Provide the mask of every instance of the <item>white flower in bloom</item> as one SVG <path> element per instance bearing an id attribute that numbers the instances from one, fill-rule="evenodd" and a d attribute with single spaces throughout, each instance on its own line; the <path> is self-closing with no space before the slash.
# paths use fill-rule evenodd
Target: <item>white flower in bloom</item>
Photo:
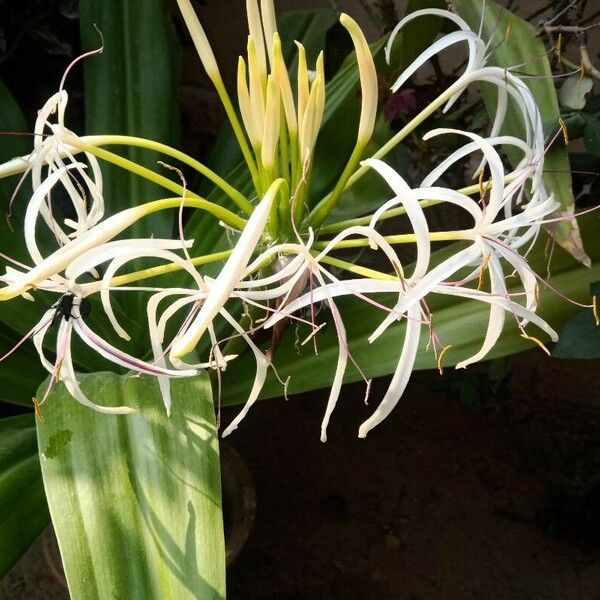
<path id="1" fill-rule="evenodd" d="M 56 273 L 46 280 L 36 280 L 36 289 L 61 295 L 58 302 L 44 312 L 43 316 L 21 342 L 7 353 L 0 360 L 10 355 L 27 339 L 32 338 L 43 366 L 52 376 L 50 387 L 55 380 L 61 380 L 74 398 L 81 403 L 100 412 L 115 414 L 125 414 L 133 411 L 127 407 L 107 407 L 98 405 L 90 401 L 81 390 L 76 379 L 71 352 L 72 331 L 90 348 L 111 362 L 136 372 L 162 377 L 182 377 L 194 375 L 197 371 L 193 369 L 180 370 L 170 369 L 158 362 L 150 363 L 134 357 L 109 343 L 87 326 L 81 308 L 87 306 L 87 297 L 102 288 L 102 282 L 80 283 L 76 280 L 104 262 L 120 259 L 129 260 L 142 254 L 175 262 L 180 258 L 169 249 L 181 249 L 181 240 L 139 240 L 131 239 L 98 245 L 80 254 L 70 262 L 64 270 L 64 274 Z M 44 346 L 46 336 L 57 322 L 59 322 L 55 348 L 56 357 L 53 363 L 46 357 Z M 26 272 L 9 267 L 0 279 L 11 286 L 27 277 Z M 106 311 L 117 333 L 123 333 L 111 309 Z M 106 307 L 110 305 L 105 296 L 102 300 Z"/>

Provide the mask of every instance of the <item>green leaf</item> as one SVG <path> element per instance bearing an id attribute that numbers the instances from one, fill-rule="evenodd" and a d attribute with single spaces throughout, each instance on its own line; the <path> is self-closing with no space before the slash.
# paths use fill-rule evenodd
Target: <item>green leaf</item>
<path id="1" fill-rule="evenodd" d="M 165 414 L 156 380 L 148 377 L 120 377 L 110 372 L 78 376 L 83 390 L 93 401 L 107 405 L 129 405 L 139 410 L 135 415 L 104 415 L 79 405 L 60 384 L 55 387 L 43 407 L 44 424 L 38 423 L 37 431 L 44 483 L 72 600 L 88 600 L 111 598 L 161 600 L 166 598 L 207 600 L 225 597 L 225 557 L 221 503 L 218 443 L 208 376 L 172 380 L 173 410 L 170 418 Z"/>
<path id="2" fill-rule="evenodd" d="M 94 25 L 102 32 L 104 47 L 103 53 L 86 58 L 84 65 L 86 128 L 86 134 L 120 134 L 144 137 L 174 146 L 178 143 L 180 123 L 176 89 L 179 67 L 176 40 L 167 18 L 166 4 L 164 0 L 81 0 L 79 4 L 82 45 L 85 51 L 99 48 L 101 41 Z M 165 191 L 148 181 L 105 162 L 102 166 L 106 214 L 111 214 L 148 200 L 166 197 Z M 162 212 L 138 222 L 128 230 L 131 237 L 171 237 L 175 217 L 173 212 Z M 140 148 L 127 147 L 117 150 L 121 155 L 180 183 L 175 173 L 157 165 L 160 155 Z M 142 313 L 142 294 L 126 295 L 121 301 L 131 314 Z"/>
<path id="3" fill-rule="evenodd" d="M 43 487 L 39 461 L 37 454 L 37 445 L 34 418 L 32 414 L 22 416 L 0 419 L 0 580 L 7 573 L 40 534 L 49 522 L 49 515 Z"/>
<path id="4" fill-rule="evenodd" d="M 0 251 L 14 259 L 29 261 L 21 228 L 27 200 L 25 190 L 28 184 L 24 184 L 23 191 L 16 195 L 10 208 L 11 199 L 19 181 L 18 177 L 0 179 Z M 0 398 L 31 405 L 31 399 L 45 372 L 38 366 L 37 356 L 34 350 L 29 347 L 15 353 L 0 364 L 0 380 L 2 387 Z M 20 338 L 36 321 L 31 303 L 20 298 L 13 301 L 3 303 L 0 313 L 0 356 L 16 344 Z M 5 85 L 0 81 L 0 131 L 25 132 L 29 130 L 25 117 Z M 17 156 L 24 155 L 30 151 L 31 138 L 27 136 L 4 136 L 0 148 L 0 163 Z M 11 213 L 10 224 L 5 216 Z"/>
<path id="5" fill-rule="evenodd" d="M 600 117 L 596 114 L 594 115 L 585 115 L 585 123 L 583 133 L 584 140 L 587 151 L 596 156 L 600 157 Z"/>
<path id="6" fill-rule="evenodd" d="M 524 80 L 532 92 L 540 111 L 543 123 L 560 117 L 559 105 L 546 49 L 536 29 L 530 24 L 490 0 L 484 3 L 479 0 L 451 0 L 458 14 L 464 18 L 473 30 L 477 31 L 482 21 L 482 39 L 489 40 L 492 51 L 488 63 L 507 68 L 517 67 L 526 71 L 528 75 Z M 559 214 L 566 217 L 548 228 L 556 241 L 582 263 L 589 266 L 589 259 L 584 251 L 577 223 L 573 216 L 574 198 L 568 157 L 564 145 L 557 143 L 546 153 L 544 181 L 548 189 L 560 203 Z M 503 134 L 523 136 L 522 121 L 515 107 L 511 104 L 508 111 Z M 488 112 L 494 116 L 496 109 L 496 92 L 490 86 L 482 86 L 482 93 Z"/>
<path id="7" fill-rule="evenodd" d="M 383 319 L 383 311 L 357 298 L 347 298 L 336 301 L 346 327 L 350 352 L 368 377 L 377 377 L 392 373 L 396 367 L 405 332 L 405 320 L 391 327 L 375 342 L 370 344 L 367 339 Z M 333 378 L 338 352 L 338 342 L 336 332 L 330 318 L 323 317 L 329 325 L 319 332 L 317 339 L 318 351 L 316 356 L 309 343 L 298 348 L 297 339 L 303 337 L 303 331 L 298 336 L 294 326 L 288 327 L 274 360 L 280 377 L 284 380 L 291 375 L 288 390 L 290 394 L 330 386 Z M 489 306 L 480 302 L 433 295 L 427 301 L 434 318 L 436 332 L 444 344 L 451 344 L 453 348 L 444 356 L 444 366 L 451 366 L 476 353 L 481 346 L 489 317 Z M 578 301 L 589 302 L 589 284 L 600 279 L 600 241 L 595 231 L 597 218 L 592 215 L 581 220 L 584 236 L 595 262 L 589 269 L 576 262 L 565 252 L 557 249 L 553 258 L 551 284 L 563 294 Z M 224 374 L 222 384 L 222 404 L 242 404 L 247 397 L 255 369 L 254 358 L 250 355 L 244 355 L 231 363 Z M 554 295 L 548 288 L 540 285 L 540 315 L 557 329 L 573 315 L 575 307 Z M 521 336 L 514 319 L 507 318 L 504 331 L 499 341 L 488 356 L 488 359 L 513 354 L 536 346 Z M 427 330 L 422 337 L 414 369 L 428 369 L 437 367 L 433 352 L 426 350 L 428 334 Z M 538 273 L 546 273 L 545 241 L 540 240 L 528 257 L 530 264 Z M 271 372 L 262 393 L 263 398 L 283 396 L 283 386 Z M 441 262 L 457 249 L 455 244 L 433 253 L 432 264 Z M 357 370 L 349 366 L 344 381 L 359 381 L 361 377 Z M 394 304 L 396 298 L 380 296 L 376 300 L 389 306 Z"/>

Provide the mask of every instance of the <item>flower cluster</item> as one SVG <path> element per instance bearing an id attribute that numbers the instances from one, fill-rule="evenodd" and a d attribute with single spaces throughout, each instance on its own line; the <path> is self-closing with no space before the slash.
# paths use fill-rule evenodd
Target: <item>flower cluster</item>
<path id="1" fill-rule="evenodd" d="M 63 124 L 68 94 L 62 89 L 39 111 L 33 153 L 0 166 L 0 176 L 30 172 L 33 187 L 22 228 L 32 265 L 7 265 L 0 301 L 49 293 L 59 297 L 24 339 L 31 337 L 52 382 L 61 379 L 76 400 L 99 411 L 129 413 L 128 407 L 106 408 L 92 403 L 79 389 L 71 355 L 72 331 L 101 356 L 128 369 L 157 376 L 167 411 L 171 408 L 169 378 L 190 376 L 203 369 L 223 370 L 237 354 L 221 348 L 225 340 L 240 339 L 256 359 L 256 377 L 244 408 L 223 433 L 233 431 L 259 396 L 283 328 L 292 320 L 307 325 L 313 340 L 323 325 L 317 325 L 316 307 L 322 305 L 338 336 L 339 353 L 320 435 L 325 442 L 329 419 L 339 398 L 348 362 L 353 360 L 342 315 L 335 302 L 343 295 L 381 308 L 382 320 L 368 339 L 374 341 L 397 322 L 406 320 L 399 358 L 388 389 L 372 415 L 358 429 L 361 438 L 390 414 L 407 387 L 422 336 L 429 330 L 433 353 L 445 352 L 436 336 L 427 298 L 437 293 L 489 304 L 489 318 L 480 350 L 456 366 L 461 368 L 485 358 L 500 337 L 507 315 L 514 318 L 526 338 L 525 327 L 532 323 L 554 341 L 557 335 L 537 313 L 537 279 L 522 250 L 534 240 L 544 219 L 558 207 L 542 181 L 545 145 L 539 111 L 528 87 L 510 71 L 486 64 L 487 46 L 461 18 L 448 11 L 432 9 L 411 13 L 391 32 L 385 51 L 388 62 L 397 33 L 409 22 L 428 14 L 447 19 L 457 28 L 429 46 L 391 87 L 396 92 L 426 61 L 452 44 L 466 43 L 469 55 L 465 70 L 454 83 L 369 158 L 365 154 L 374 129 L 378 103 L 378 81 L 371 50 L 358 24 L 346 14 L 339 19 L 354 44 L 362 101 L 355 145 L 335 186 L 316 199 L 310 185 L 316 146 L 328 99 L 322 55 L 310 66 L 303 46 L 297 42 L 297 74 L 293 83 L 284 61 L 272 0 L 247 0 L 249 34 L 247 57 L 238 59 L 237 111 L 225 88 L 207 37 L 188 0 L 177 2 L 206 71 L 221 98 L 246 163 L 253 190 L 250 198 L 191 157 L 155 142 L 122 136 L 78 137 Z M 483 81 L 497 89 L 497 111 L 488 136 L 454 129 L 434 129 L 423 140 L 450 134 L 464 142 L 413 187 L 382 159 L 438 109 L 448 110 L 470 85 Z M 182 220 L 178 239 L 120 239 L 135 222 L 159 211 L 186 207 L 209 212 L 235 240 L 230 250 L 202 256 L 190 256 L 193 240 L 186 240 Z M 116 315 L 111 297 L 116 289 L 148 294 L 145 322 L 153 359 L 137 358 L 111 344 L 85 324 L 84 306 L 96 295 L 115 333 L 125 341 L 131 338 Z M 226 207 L 204 199 L 161 175 L 131 163 L 102 147 L 111 144 L 131 144 L 159 151 L 190 166 L 209 178 L 230 200 Z M 105 217 L 100 157 L 165 186 L 176 196 L 154 200 Z M 330 214 L 348 190 L 369 171 L 377 173 L 389 185 L 391 198 L 371 214 L 335 223 Z M 425 209 L 435 204 L 458 206 L 472 224 L 458 231 L 431 231 Z M 479 163 L 474 174 L 480 183 L 457 191 L 442 184 L 450 169 L 475 158 Z M 378 270 L 336 257 L 336 252 L 347 247 L 367 247 L 380 252 L 384 266 Z M 524 126 L 524 139 L 501 134 L 509 100 L 517 107 Z M 186 273 L 188 284 L 176 287 L 130 284 L 175 271 Z M 413 229 L 411 234 L 381 235 L 379 224 L 404 213 Z M 455 253 L 437 264 L 431 259 L 433 241 L 462 241 Z M 69 201 L 72 216 L 60 222 L 51 197 L 58 186 Z M 414 243 L 417 258 L 409 274 L 397 251 L 397 243 Z M 160 264 L 117 276 L 117 271 L 140 259 Z M 272 346 L 264 351 L 254 337 L 258 330 L 273 330 Z M 517 275 L 524 292 L 517 297 L 509 292 L 505 278 Z M 47 357 L 47 338 L 58 320 L 53 361 Z M 224 260 L 216 278 L 202 272 L 202 265 Z M 508 147 L 522 158 L 508 167 L 501 150 Z M 195 350 L 209 337 L 209 355 L 198 357 Z M 41 229 L 45 224 L 43 252 L 36 241 Z M 389 307 L 379 298 L 392 294 L 396 301 Z M 222 334 L 225 323 L 231 333 Z"/>

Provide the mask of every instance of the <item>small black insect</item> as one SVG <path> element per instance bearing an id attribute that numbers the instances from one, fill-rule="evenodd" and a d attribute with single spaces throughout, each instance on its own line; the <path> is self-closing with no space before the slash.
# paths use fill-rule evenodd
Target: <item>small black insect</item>
<path id="1" fill-rule="evenodd" d="M 54 324 L 63 318 L 67 321 L 75 316 L 72 313 L 73 305 L 75 297 L 74 294 L 67 293 L 60 298 L 58 302 L 54 306 L 55 310 L 55 314 L 51 323 Z M 88 299 L 82 298 L 79 304 L 79 312 L 82 318 L 88 316 L 91 310 L 91 305 Z"/>

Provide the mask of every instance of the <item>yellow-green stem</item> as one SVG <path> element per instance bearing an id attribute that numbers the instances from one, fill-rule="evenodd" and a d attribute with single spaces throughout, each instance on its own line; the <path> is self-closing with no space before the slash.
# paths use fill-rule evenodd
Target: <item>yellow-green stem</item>
<path id="1" fill-rule="evenodd" d="M 188 208 L 197 208 L 208 212 L 231 227 L 241 231 L 246 224 L 245 220 L 223 207 L 197 196 L 193 197 L 185 196 L 187 197 L 170 198 L 157 200 L 146 203 L 139 207 L 145 209 L 145 216 L 165 209 L 185 207 Z"/>
<path id="2" fill-rule="evenodd" d="M 232 103 L 226 90 L 223 82 L 220 78 L 213 81 L 218 94 L 228 117 L 241 150 L 250 172 L 256 191 L 260 194 L 259 182 L 257 166 L 249 146 L 244 132 Z"/>
<path id="3" fill-rule="evenodd" d="M 338 233 L 349 227 L 359 225 L 369 225 L 373 214 L 370 214 L 365 216 L 341 221 L 322 226 L 319 231 L 322 234 L 333 234 Z M 476 184 L 459 189 L 458 192 L 467 196 L 480 193 L 482 188 L 488 191 L 492 188 L 493 184 L 492 180 L 488 180 Z M 406 213 L 406 209 L 402 206 L 384 212 L 379 218 L 378 221 L 389 219 Z M 444 200 L 438 199 L 424 199 L 419 201 L 421 208 L 427 208 L 444 202 Z M 504 183 L 508 183 L 514 179 L 514 176 L 508 176 L 504 178 Z"/>
<path id="4" fill-rule="evenodd" d="M 434 242 L 441 241 L 452 241 L 473 239 L 474 234 L 472 230 L 457 230 L 459 231 L 437 232 L 430 232 L 428 237 L 430 241 Z M 366 247 L 370 245 L 370 240 L 363 238 L 349 239 L 343 240 L 335 244 L 335 249 L 340 249 Z M 389 235 L 383 237 L 391 244 L 416 243 L 416 234 L 400 234 L 398 235 Z M 328 243 L 327 241 L 314 242 L 313 248 L 318 249 L 322 249 L 326 247 Z"/>
<path id="5" fill-rule="evenodd" d="M 123 275 L 117 276 L 112 279 L 110 283 L 111 287 L 117 287 L 143 280 L 182 270 L 181 264 L 175 263 L 170 263 L 165 265 L 161 265 L 128 273 Z M 219 252 L 192 258 L 191 261 L 194 266 L 199 266 L 227 259 L 233 250 L 226 250 Z"/>
<path id="6" fill-rule="evenodd" d="M 309 224 L 314 227 L 317 227 L 323 223 L 343 193 L 347 186 L 346 185 L 356 166 L 360 160 L 366 144 L 364 140 L 359 140 L 356 144 L 343 172 L 333 190 L 324 198 L 323 198 L 311 212 L 308 218 Z"/>
<path id="7" fill-rule="evenodd" d="M 69 145 L 94 155 L 101 159 L 116 165 L 150 181 L 177 194 L 184 195 L 189 198 L 200 198 L 197 194 L 185 189 L 179 184 L 153 171 L 119 155 L 85 142 L 74 136 L 65 139 L 65 143 Z"/>
<path id="8" fill-rule="evenodd" d="M 321 263 L 328 264 L 342 269 L 355 274 L 380 280 L 398 280 L 397 276 L 365 267 L 346 261 L 329 256 L 325 256 L 318 260 Z M 313 256 L 318 256 L 318 251 L 310 251 Z"/>
<path id="9" fill-rule="evenodd" d="M 459 80 L 446 90 L 410 121 L 376 152 L 371 158 L 379 159 L 383 157 L 394 148 L 408 135 L 452 97 L 455 93 L 464 87 L 464 83 Z M 369 168 L 368 166 L 361 166 L 348 179 L 344 189 L 348 188 L 351 186 L 366 173 Z"/>
<path id="10" fill-rule="evenodd" d="M 246 199 L 244 195 L 228 183 L 213 171 L 198 161 L 186 154 L 176 149 L 164 144 L 151 140 L 132 136 L 116 135 L 98 135 L 96 136 L 85 136 L 81 138 L 84 142 L 89 143 L 95 146 L 118 145 L 123 145 L 140 147 L 167 155 L 189 166 L 204 176 L 225 192 L 239 208 L 249 215 L 253 212 L 253 205 Z"/>

